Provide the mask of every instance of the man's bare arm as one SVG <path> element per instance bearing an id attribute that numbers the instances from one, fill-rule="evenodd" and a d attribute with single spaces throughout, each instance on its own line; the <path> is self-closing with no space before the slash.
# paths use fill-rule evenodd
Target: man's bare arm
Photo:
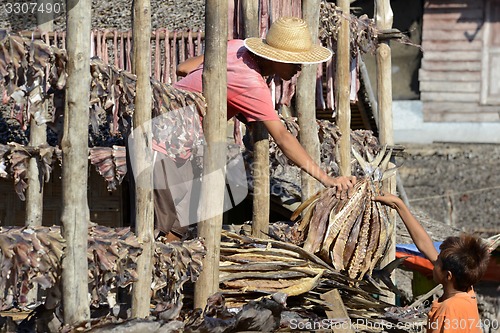
<path id="1" fill-rule="evenodd" d="M 177 65 L 176 70 L 176 74 L 179 76 L 185 76 L 197 68 L 203 63 L 204 59 L 204 55 L 200 55 L 198 56 L 192 57 Z"/>

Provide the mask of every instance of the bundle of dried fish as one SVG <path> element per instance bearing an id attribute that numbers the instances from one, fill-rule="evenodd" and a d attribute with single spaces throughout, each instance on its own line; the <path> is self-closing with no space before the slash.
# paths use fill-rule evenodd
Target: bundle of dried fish
<path id="1" fill-rule="evenodd" d="M 52 166 L 56 159 L 60 159 L 60 151 L 56 147 L 52 147 L 44 144 L 37 147 L 25 146 L 12 142 L 7 145 L 0 144 L 0 177 L 7 178 L 10 174 L 14 180 L 15 188 L 16 192 L 21 200 L 25 200 L 24 192 L 27 187 L 27 170 L 29 159 L 33 157 L 38 158 L 38 165 L 40 169 L 40 180 L 47 182 L 50 180 L 50 174 L 52 170 Z"/>
<path id="2" fill-rule="evenodd" d="M 175 319 L 179 314 L 183 305 L 183 301 L 184 295 L 183 290 L 185 282 L 196 282 L 202 269 L 202 260 L 206 253 L 204 245 L 200 239 L 196 239 L 180 242 L 168 242 L 165 238 L 161 237 L 156 242 L 154 258 L 154 272 L 152 285 L 153 295 L 152 299 L 155 306 L 154 312 L 163 320 L 168 320 Z"/>
<path id="3" fill-rule="evenodd" d="M 88 243 L 88 250 L 87 254 L 89 273 L 89 291 L 91 295 L 91 302 L 96 305 L 107 302 L 110 291 L 114 290 L 118 287 L 125 287 L 137 280 L 137 274 L 135 270 L 137 257 L 141 254 L 142 250 L 135 234 L 128 228 L 111 228 L 97 225 L 89 228 Z"/>
<path id="4" fill-rule="evenodd" d="M 339 271 L 346 271 L 352 279 L 362 279 L 366 273 L 370 274 L 384 254 L 389 243 L 389 230 L 391 230 L 386 210 L 381 204 L 372 200 L 378 194 L 381 181 L 394 174 L 395 169 L 386 170 L 393 150 L 386 153 L 385 146 L 376 157 L 367 152 L 367 161 L 353 148 L 352 152 L 365 173 L 365 177 L 360 179 L 355 186 L 351 198 L 340 199 L 335 196 L 336 190 L 332 188 L 322 190 L 301 204 L 290 218 L 295 221 L 302 213 L 302 217 L 296 225 L 297 231 L 305 234 L 304 249 L 312 253 L 318 253 L 320 257 L 332 264 Z"/>
<path id="5" fill-rule="evenodd" d="M 0 262 L 0 310 L 10 309 L 15 303 L 21 307 L 27 304 L 27 294 L 32 287 L 35 282 L 44 289 L 52 287 L 59 279 L 61 266 L 60 265 L 65 241 L 61 237 L 59 228 L 36 227 L 32 228 L 6 227 L 0 227 L 0 249 L 1 253 Z"/>
<path id="6" fill-rule="evenodd" d="M 96 169 L 100 175 L 104 177 L 108 184 L 108 190 L 110 191 L 115 190 L 117 185 L 120 184 L 127 171 L 126 162 L 126 152 L 125 147 L 114 146 L 112 147 L 94 147 L 89 149 L 89 157 L 91 164 L 96 166 Z"/>

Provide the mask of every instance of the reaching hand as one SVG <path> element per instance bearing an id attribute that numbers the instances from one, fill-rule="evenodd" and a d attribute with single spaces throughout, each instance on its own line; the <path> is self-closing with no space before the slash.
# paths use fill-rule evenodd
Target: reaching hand
<path id="1" fill-rule="evenodd" d="M 397 209 L 400 204 L 402 200 L 397 196 L 390 193 L 386 193 L 384 192 L 380 195 L 375 197 L 373 200 L 381 203 L 394 209 Z"/>
<path id="2" fill-rule="evenodd" d="M 346 198 L 346 196 L 350 199 L 352 190 L 357 181 L 355 176 L 340 176 L 335 178 L 329 177 L 327 181 L 323 184 L 328 187 L 335 187 L 337 191 L 336 193 L 336 197 L 342 199 Z"/>

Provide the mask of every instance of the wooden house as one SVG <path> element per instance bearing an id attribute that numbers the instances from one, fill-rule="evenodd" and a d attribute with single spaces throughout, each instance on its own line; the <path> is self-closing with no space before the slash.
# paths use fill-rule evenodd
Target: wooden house
<path id="1" fill-rule="evenodd" d="M 500 118 L 500 0 L 428 0 L 424 2 L 422 39 L 423 55 L 421 67 L 419 71 L 419 79 L 424 122 L 498 122 Z"/>

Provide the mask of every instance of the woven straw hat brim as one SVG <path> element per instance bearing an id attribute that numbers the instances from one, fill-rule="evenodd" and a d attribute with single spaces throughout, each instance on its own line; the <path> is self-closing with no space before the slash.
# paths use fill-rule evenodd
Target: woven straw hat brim
<path id="1" fill-rule="evenodd" d="M 266 59 L 282 63 L 305 64 L 317 64 L 329 60 L 332 55 L 332 51 L 320 45 L 313 45 L 309 51 L 305 52 L 291 52 L 275 48 L 265 43 L 265 41 L 259 38 L 253 37 L 244 40 L 244 46 L 253 53 Z"/>

